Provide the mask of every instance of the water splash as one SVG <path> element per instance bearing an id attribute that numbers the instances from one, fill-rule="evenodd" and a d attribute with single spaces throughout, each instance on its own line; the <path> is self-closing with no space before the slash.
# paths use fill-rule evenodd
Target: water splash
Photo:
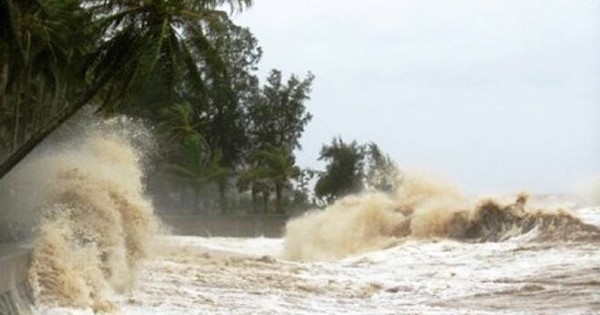
<path id="1" fill-rule="evenodd" d="M 86 131 L 66 143 L 61 142 L 59 149 L 48 150 L 25 165 L 28 172 L 37 171 L 36 177 L 44 179 L 32 184 L 37 191 L 43 191 L 36 215 L 39 219 L 32 257 L 30 280 L 36 303 L 39 307 L 64 307 L 89 308 L 99 312 L 113 312 L 117 310 L 107 297 L 114 292 L 125 292 L 132 287 L 140 261 L 151 253 L 152 240 L 160 229 L 158 221 L 154 215 L 152 205 L 144 195 L 143 176 L 139 146 L 146 140 L 146 133 L 141 125 L 123 117 L 88 124 Z"/>
<path id="2" fill-rule="evenodd" d="M 284 247 L 284 257 L 294 260 L 328 260 L 337 259 L 369 251 L 382 249 L 396 245 L 404 241 L 407 237 L 420 238 L 450 238 L 473 242 L 501 241 L 530 232 L 535 232 L 534 241 L 577 241 L 600 240 L 600 229 L 582 222 L 568 209 L 540 209 L 527 206 L 527 195 L 521 194 L 514 200 L 489 199 L 472 200 L 466 197 L 454 186 L 428 177 L 406 176 L 393 194 L 367 193 L 345 197 L 323 210 L 314 211 L 287 223 Z"/>

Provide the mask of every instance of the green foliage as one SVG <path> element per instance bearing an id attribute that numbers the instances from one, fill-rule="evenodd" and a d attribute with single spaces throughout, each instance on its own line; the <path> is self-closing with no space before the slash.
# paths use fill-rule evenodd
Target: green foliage
<path id="1" fill-rule="evenodd" d="M 169 107 L 163 108 L 159 111 L 160 120 L 158 126 L 159 131 L 165 136 L 165 140 L 169 143 L 178 142 L 183 140 L 190 136 L 196 135 L 198 132 L 199 123 L 196 117 L 197 117 L 193 107 L 188 103 L 180 103 Z"/>
<path id="2" fill-rule="evenodd" d="M 294 191 L 294 205 L 301 210 L 306 210 L 310 208 L 314 208 L 315 204 L 310 200 L 311 190 L 310 184 L 313 179 L 318 175 L 318 171 L 310 169 L 301 169 L 299 173 L 293 179 L 295 184 Z"/>
<path id="3" fill-rule="evenodd" d="M 306 79 L 302 80 L 293 75 L 284 84 L 280 70 L 273 70 L 267 79 L 267 84 L 250 99 L 246 109 L 246 127 L 250 144 L 247 161 L 248 167 L 242 172 L 238 182 L 238 190 L 243 191 L 250 190 L 255 204 L 259 195 L 262 196 L 263 211 L 267 212 L 269 197 L 274 191 L 275 197 L 275 210 L 283 213 L 283 199 L 284 191 L 291 189 L 290 180 L 298 177 L 301 173 L 300 169 L 295 165 L 294 149 L 300 148 L 299 139 L 303 132 L 306 125 L 312 118 L 311 114 L 306 111 L 305 103 L 309 98 L 310 89 L 314 78 L 310 73 Z"/>
<path id="4" fill-rule="evenodd" d="M 211 152 L 206 142 L 201 135 L 196 133 L 191 135 L 183 140 L 183 155 L 181 160 L 166 164 L 167 170 L 173 172 L 181 179 L 191 184 L 199 189 L 205 185 L 223 177 L 229 176 L 229 170 L 219 165 L 222 155 L 220 152 Z"/>
<path id="5" fill-rule="evenodd" d="M 196 105 L 204 109 L 226 98 L 234 99 L 225 63 L 207 34 L 218 32 L 231 23 L 226 13 L 217 8 L 229 3 L 232 10 L 244 8 L 252 4 L 250 0 L 163 0 L 145 1 L 111 0 L 33 0 L 23 1 L 5 0 L 0 5 L 0 115 L 0 138 L 4 144 L 5 153 L 12 152 L 8 159 L 0 166 L 1 177 L 50 133 L 85 105 L 93 101 L 104 112 L 124 111 L 129 113 L 143 110 L 130 110 L 150 94 L 158 97 L 154 105 L 163 106 L 178 103 L 193 96 Z"/>
<path id="6" fill-rule="evenodd" d="M 201 124 L 200 129 L 212 147 L 223 152 L 222 166 L 234 169 L 242 160 L 247 149 L 248 139 L 245 129 L 245 109 L 248 103 L 258 91 L 258 79 L 254 73 L 261 56 L 262 52 L 256 39 L 248 29 L 237 26 L 229 21 L 225 21 L 218 28 L 206 29 L 207 42 L 212 46 L 222 62 L 219 69 L 203 67 L 203 76 L 212 78 L 205 82 L 206 91 L 205 95 L 199 94 L 195 90 L 185 91 L 184 95 L 197 107 Z"/>
<path id="7" fill-rule="evenodd" d="M 314 77 L 310 72 L 305 79 L 293 75 L 284 80 L 280 70 L 273 70 L 261 88 L 256 72 L 262 53 L 257 40 L 248 29 L 235 25 L 222 8 L 228 6 L 231 11 L 244 9 L 252 4 L 252 0 L 163 0 L 141 1 L 119 0 L 2 0 L 0 4 L 0 156 L 9 156 L 0 166 L 0 177 L 5 174 L 41 141 L 88 103 L 105 116 L 120 113 L 141 117 L 154 127 L 159 139 L 159 155 L 162 159 L 152 176 L 175 181 L 184 196 L 196 191 L 195 199 L 200 198 L 200 191 L 216 185 L 223 213 L 228 210 L 226 196 L 231 180 L 238 177 L 238 188 L 243 191 L 250 190 L 255 201 L 260 194 L 264 209 L 268 207 L 269 199 L 274 195 L 276 211 L 283 212 L 287 193 L 293 189 L 293 180 L 298 186 L 296 200 L 307 200 L 307 174 L 296 166 L 293 151 L 300 148 L 299 140 L 312 115 L 305 110 Z"/>
<path id="8" fill-rule="evenodd" d="M 307 123 L 312 119 L 312 115 L 306 111 L 305 104 L 309 97 L 314 76 L 310 72 L 304 81 L 293 75 L 284 84 L 281 71 L 273 69 L 267 79 L 267 83 L 262 89 L 260 93 L 248 109 L 248 131 L 251 139 L 254 143 L 265 144 L 277 147 L 284 147 L 291 151 L 296 148 L 300 148 L 299 140 Z"/>
<path id="9" fill-rule="evenodd" d="M 5 0 L 0 3 L 0 141 L 4 152 L 2 156 L 14 150 L 35 133 L 37 128 L 70 104 L 75 97 L 81 93 L 86 86 L 85 76 L 82 70 L 85 62 L 85 53 L 97 38 L 86 29 L 81 27 L 82 23 L 89 20 L 89 15 L 82 11 L 77 0 L 55 1 L 23 1 Z"/>
<path id="10" fill-rule="evenodd" d="M 339 137 L 333 139 L 331 144 L 322 147 L 319 159 L 328 162 L 325 171 L 321 173 L 315 187 L 315 193 L 317 197 L 323 199 L 327 202 L 330 203 L 342 196 L 360 191 L 364 188 L 363 182 L 366 151 L 364 146 L 359 144 L 355 141 L 348 144 Z"/>
<path id="11" fill-rule="evenodd" d="M 367 169 L 366 184 L 367 188 L 378 191 L 387 192 L 393 192 L 401 179 L 401 174 L 395 162 L 387 155 L 383 153 L 376 143 L 370 142 L 372 143 L 367 144 Z"/>
<path id="12" fill-rule="evenodd" d="M 267 148 L 256 151 L 250 158 L 251 166 L 242 173 L 238 181 L 238 187 L 242 190 L 246 190 L 253 185 L 253 191 L 261 194 L 267 197 L 273 189 L 275 192 L 275 208 L 276 212 L 283 212 L 283 205 L 282 200 L 283 189 L 287 187 L 291 178 L 297 177 L 300 173 L 300 169 L 295 164 L 295 157 L 285 148 L 280 148 L 272 146 L 268 146 Z M 268 197 L 263 198 L 263 208 L 266 213 L 268 202 Z"/>
<path id="13" fill-rule="evenodd" d="M 328 162 L 325 171 L 319 174 L 319 178 L 315 187 L 315 195 L 330 204 L 337 199 L 346 195 L 359 192 L 365 188 L 378 191 L 387 192 L 393 191 L 396 187 L 401 176 L 395 162 L 387 155 L 382 152 L 378 145 L 372 142 L 365 145 L 360 145 L 355 141 L 348 144 L 338 137 L 333 139 L 331 145 L 324 145 L 321 151 L 319 160 L 324 160 Z"/>
<path id="14" fill-rule="evenodd" d="M 225 3 L 242 8 L 249 5 L 251 1 L 164 0 L 148 1 L 123 1 L 89 1 L 89 9 L 97 19 L 93 25 L 103 34 L 110 34 L 107 40 L 103 41 L 92 55 L 91 66 L 94 70 L 94 77 L 100 82 L 107 77 L 111 79 L 103 96 L 102 106 L 114 111 L 123 105 L 135 103 L 140 94 L 152 79 L 160 78 L 161 84 L 152 87 L 164 89 L 164 101 L 179 101 L 183 96 L 179 91 L 194 92 L 204 99 L 210 91 L 207 82 L 220 82 L 226 79 L 226 71 L 223 60 L 218 51 L 211 43 L 207 34 L 224 28 L 230 21 L 226 13 L 217 9 L 218 5 Z"/>

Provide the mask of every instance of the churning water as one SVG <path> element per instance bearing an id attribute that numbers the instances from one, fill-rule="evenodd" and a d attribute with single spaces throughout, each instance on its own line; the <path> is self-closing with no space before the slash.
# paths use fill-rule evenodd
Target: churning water
<path id="1" fill-rule="evenodd" d="M 289 222 L 283 239 L 248 239 L 159 236 L 161 229 L 144 191 L 137 133 L 118 131 L 133 127 L 117 119 L 96 125 L 78 138 L 83 139 L 29 162 L 27 172 L 38 177 L 42 188 L 35 194 L 37 220 L 30 280 L 39 314 L 362 314 L 600 314 L 600 208 L 562 207 L 530 202 L 525 194 L 507 200 L 466 198 L 453 186 L 420 177 L 407 177 L 393 194 L 367 193 L 344 198 L 326 209 L 312 212 Z"/>
<path id="2" fill-rule="evenodd" d="M 101 122 L 87 121 L 86 131 L 79 133 L 76 138 L 48 146 L 35 154 L 10 175 L 6 183 L 19 199 L 7 198 L 11 204 L 7 207 L 12 219 L 22 225 L 35 225 L 30 280 L 36 305 L 43 309 L 54 306 L 90 309 L 100 312 L 110 312 L 118 310 L 107 295 L 128 292 L 133 286 L 140 261 L 150 254 L 153 241 L 159 230 L 159 224 L 153 213 L 152 205 L 143 193 L 141 159 L 134 143 L 148 136 L 142 126 L 122 117 Z"/>
<path id="3" fill-rule="evenodd" d="M 570 210 L 549 205 L 528 205 L 528 195 L 522 193 L 511 200 L 485 198 L 472 200 L 463 196 L 454 186 L 431 179 L 407 176 L 403 181 L 396 192 L 391 194 L 369 193 L 345 198 L 323 211 L 316 211 L 287 224 L 284 257 L 295 260 L 326 260 L 337 259 L 369 251 L 382 249 L 398 245 L 410 238 L 428 239 L 433 238 L 442 238 L 460 240 L 466 242 L 497 242 L 531 233 L 531 242 L 563 243 L 565 242 L 596 243 L 600 242 L 600 228 L 583 222 Z"/>

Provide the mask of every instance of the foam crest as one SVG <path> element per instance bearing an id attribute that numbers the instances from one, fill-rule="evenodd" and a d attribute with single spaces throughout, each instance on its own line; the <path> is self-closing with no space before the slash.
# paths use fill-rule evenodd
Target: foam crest
<path id="1" fill-rule="evenodd" d="M 44 170 L 43 176 L 50 178 L 51 185 L 44 188 L 45 199 L 41 207 L 41 219 L 34 245 L 32 266 L 30 270 L 30 279 L 36 302 L 39 306 L 89 308 L 99 312 L 114 312 L 115 308 L 107 297 L 114 292 L 124 292 L 132 288 L 140 261 L 150 254 L 152 241 L 159 230 L 159 224 L 153 213 L 152 205 L 144 195 L 142 182 L 143 176 L 139 152 L 132 143 L 135 139 L 115 126 L 122 128 L 141 128 L 115 118 L 96 125 L 91 131 L 85 133 L 74 143 L 63 145 L 61 149 L 29 163 L 32 168 Z"/>
<path id="2" fill-rule="evenodd" d="M 524 193 L 510 201 L 486 198 L 478 200 L 469 200 L 454 186 L 428 177 L 406 176 L 398 186 L 398 190 L 391 194 L 369 193 L 345 197 L 323 210 L 315 210 L 291 221 L 287 224 L 284 246 L 284 257 L 294 260 L 333 260 L 369 251 L 383 249 L 399 243 L 407 237 L 424 238 L 451 238 L 470 242 L 501 241 L 533 231 L 537 233 L 533 241 L 587 241 L 600 239 L 600 228 L 584 223 L 567 209 L 544 209 L 532 208 L 527 205 L 527 197 Z"/>

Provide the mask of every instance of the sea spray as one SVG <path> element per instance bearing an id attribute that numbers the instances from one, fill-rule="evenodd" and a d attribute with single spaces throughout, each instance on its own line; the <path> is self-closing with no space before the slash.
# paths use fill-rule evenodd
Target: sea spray
<path id="1" fill-rule="evenodd" d="M 108 297 L 111 293 L 127 291 L 133 286 L 139 262 L 150 254 L 153 239 L 160 229 L 151 204 L 144 194 L 140 149 L 146 134 L 141 126 L 124 117 L 118 117 L 99 122 L 93 122 L 69 140 L 55 145 L 58 149 L 46 150 L 25 164 L 24 172 L 30 172 L 26 177 L 40 179 L 30 183 L 29 191 L 37 190 L 37 195 L 44 195 L 38 201 L 35 214 L 37 226 L 30 272 L 30 281 L 36 303 L 40 308 L 57 307 L 89 308 L 101 312 L 112 312 L 115 308 Z"/>
<path id="2" fill-rule="evenodd" d="M 417 176 L 405 176 L 394 193 L 366 193 L 344 197 L 323 210 L 315 210 L 287 223 L 284 245 L 284 257 L 294 260 L 332 260 L 370 251 L 386 248 L 402 242 L 406 237 L 421 238 L 450 238 L 472 242 L 501 241 L 530 232 L 536 232 L 535 241 L 600 241 L 600 231 L 597 227 L 583 223 L 567 209 L 541 209 L 528 206 L 526 194 L 521 194 L 511 201 L 495 198 L 483 198 L 474 200 L 467 198 L 454 186 L 429 177 Z"/>
<path id="3" fill-rule="evenodd" d="M 391 246 L 412 233 L 419 236 L 440 235 L 445 232 L 446 222 L 452 220 L 455 212 L 468 207 L 468 203 L 455 187 L 426 177 L 404 176 L 402 182 L 394 193 L 367 193 L 345 197 L 323 210 L 317 210 L 289 222 L 286 227 L 284 250 L 284 256 L 290 259 L 313 259 L 326 260 L 335 259 L 372 250 L 380 249 Z"/>
<path id="4" fill-rule="evenodd" d="M 600 205 L 600 175 L 596 175 L 587 179 L 587 180 L 580 185 L 579 190 L 580 199 L 584 202 L 589 205 Z"/>

